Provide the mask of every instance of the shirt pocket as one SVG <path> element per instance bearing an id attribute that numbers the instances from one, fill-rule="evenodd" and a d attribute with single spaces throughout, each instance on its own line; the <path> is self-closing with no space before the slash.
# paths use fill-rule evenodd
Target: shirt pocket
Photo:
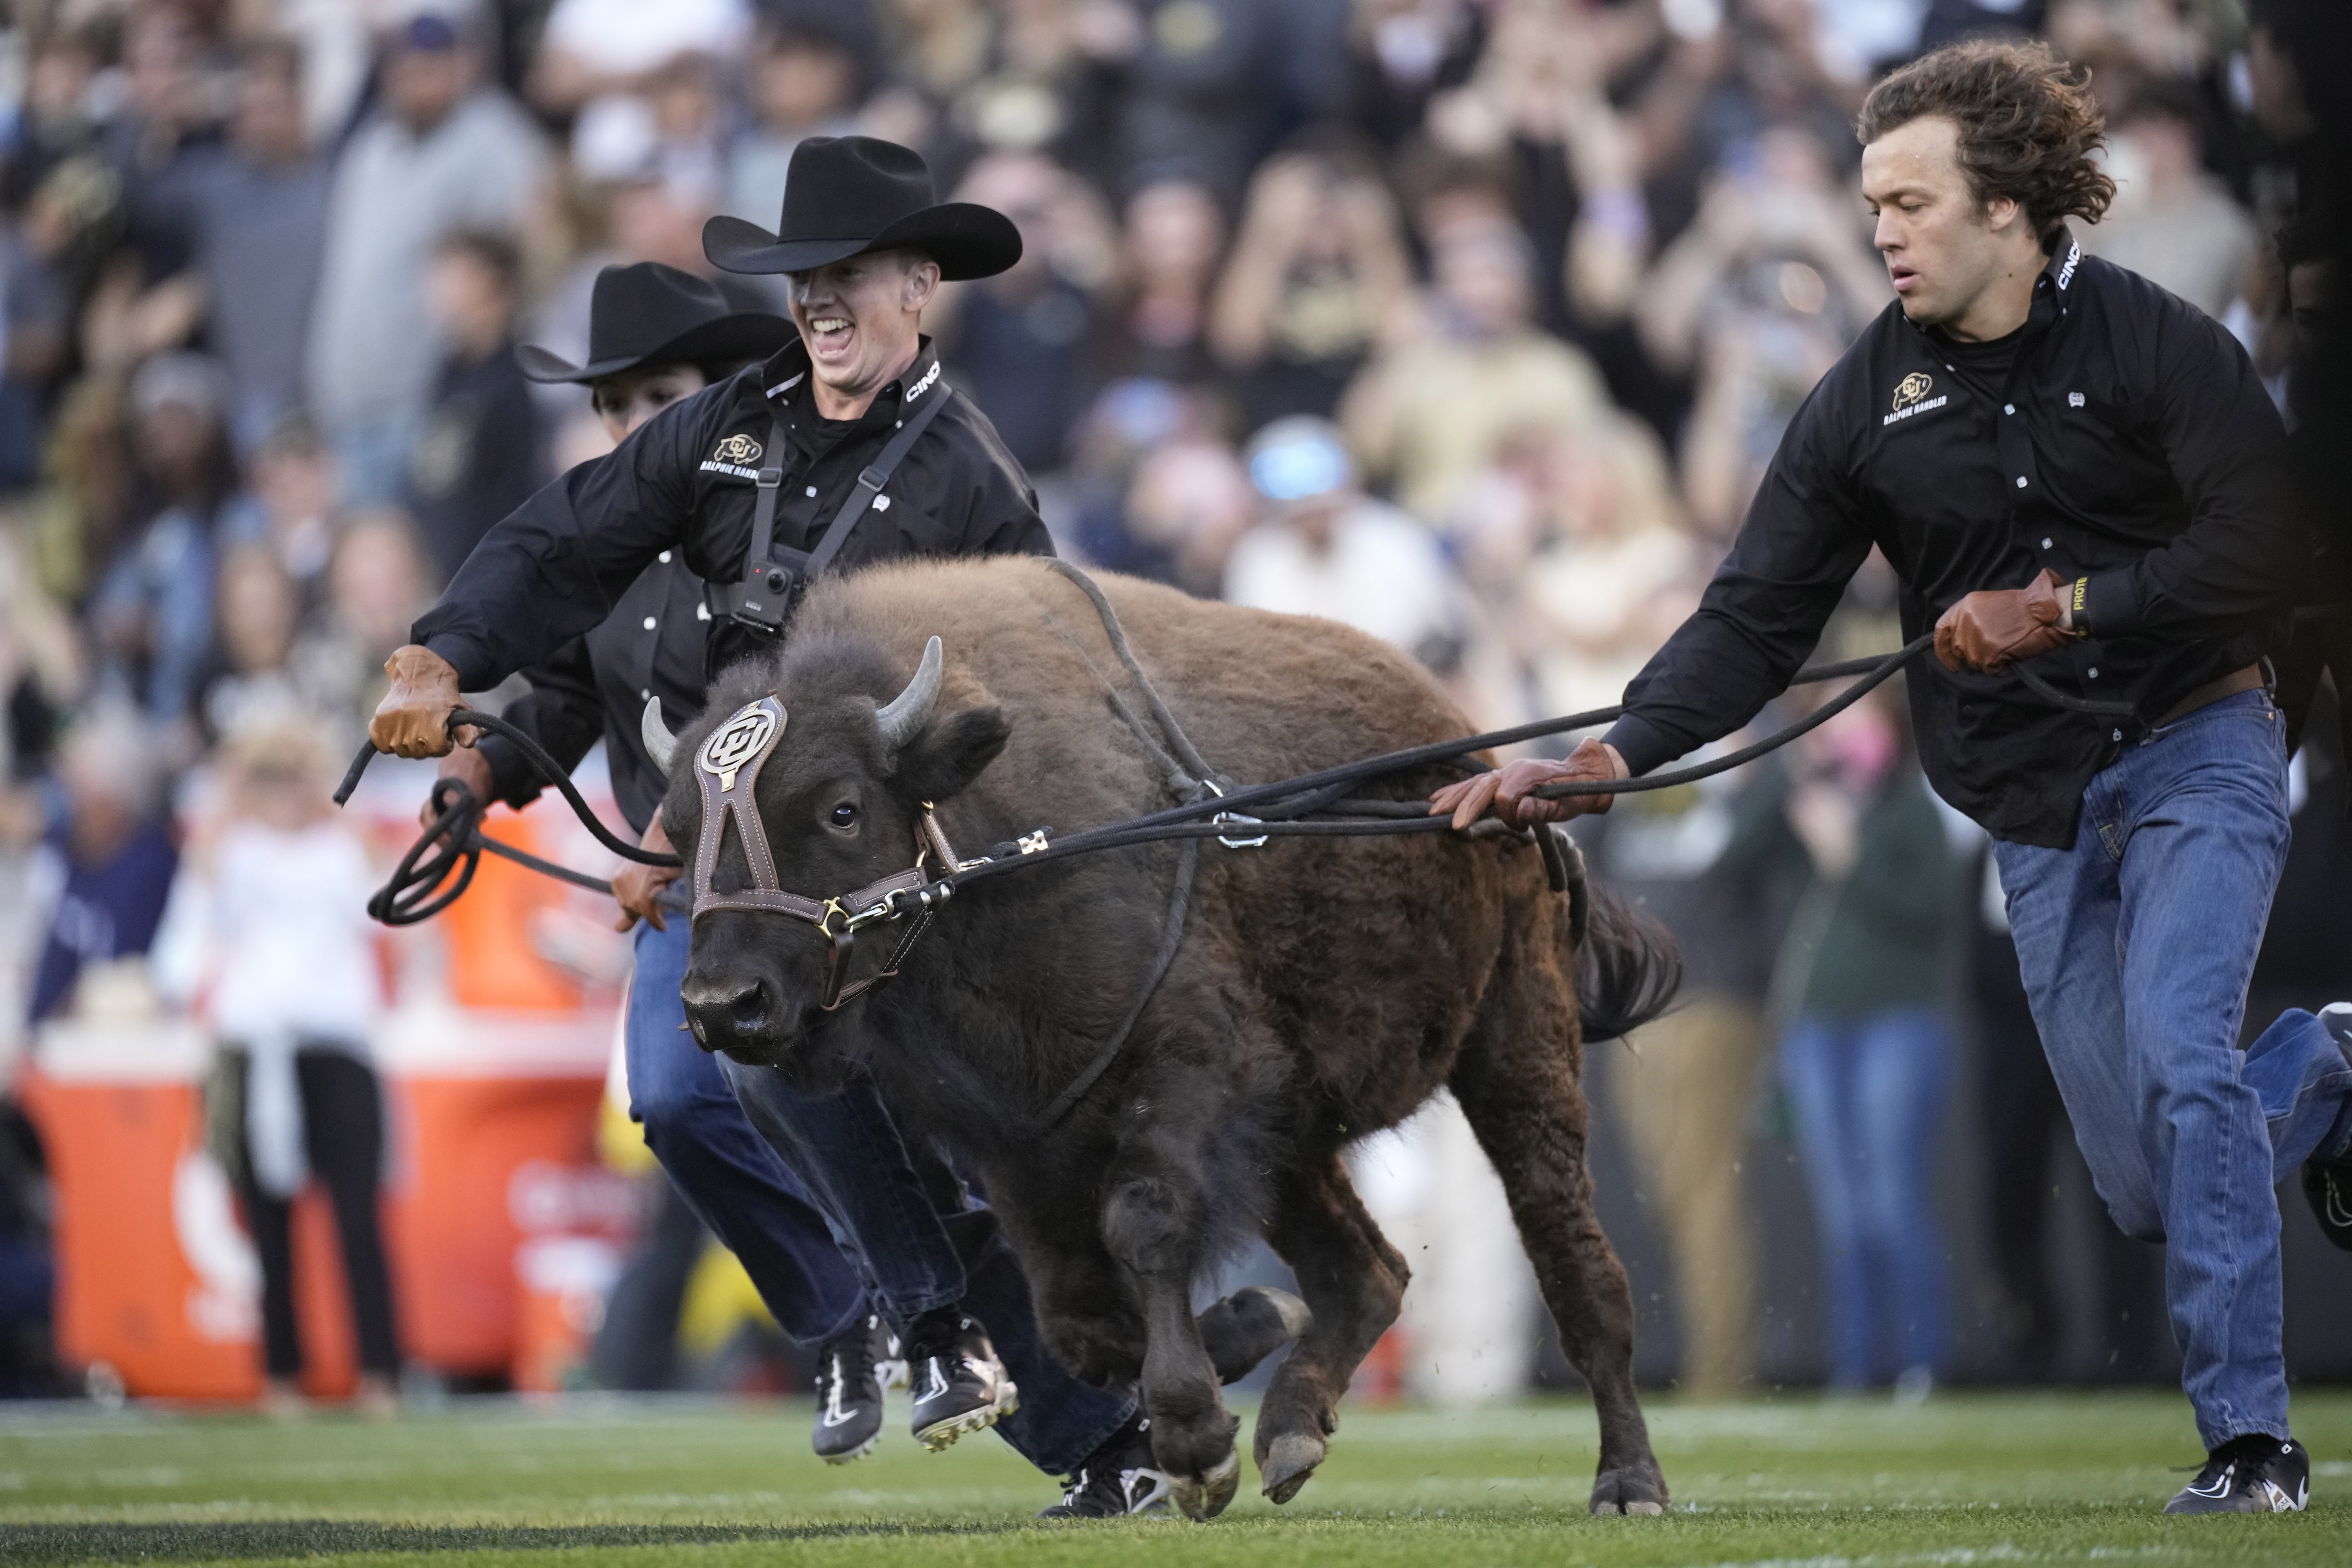
<path id="1" fill-rule="evenodd" d="M 2126 399 L 2070 391 L 2055 422 L 2063 445 L 2055 469 L 2045 476 L 2054 493 L 2093 530 L 2144 547 L 2163 541 L 2178 531 L 2181 500 L 2164 453 L 2161 437 L 2162 399 L 2156 395 Z"/>

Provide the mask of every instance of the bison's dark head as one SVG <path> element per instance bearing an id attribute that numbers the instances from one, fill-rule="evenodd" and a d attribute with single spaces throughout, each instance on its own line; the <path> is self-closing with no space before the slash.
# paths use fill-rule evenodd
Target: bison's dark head
<path id="1" fill-rule="evenodd" d="M 664 821 L 691 875 L 704 826 L 697 757 L 703 735 L 772 686 L 787 710 L 783 732 L 756 779 L 756 803 L 783 889 L 820 900 L 853 892 L 915 864 L 922 804 L 944 802 L 968 787 L 1006 743 L 1010 727 L 995 706 L 944 704 L 941 647 L 934 637 L 912 676 L 875 649 L 794 650 L 756 687 L 741 678 L 724 683 L 688 746 L 648 731 L 648 740 L 671 778 Z M 815 926 L 767 911 L 715 910 L 696 922 L 682 994 L 688 1018 L 701 1044 L 748 1064 L 780 1068 L 801 1088 L 818 1090 L 837 1084 L 851 1047 L 825 1021 L 856 1013 L 854 1001 L 837 1015 L 822 1009 L 829 945 Z M 718 892 L 739 891 L 752 886 L 748 856 L 731 822 L 724 830 L 710 886 Z M 886 961 L 900 932 L 887 922 L 861 931 L 850 962 L 853 978 L 874 973 Z"/>

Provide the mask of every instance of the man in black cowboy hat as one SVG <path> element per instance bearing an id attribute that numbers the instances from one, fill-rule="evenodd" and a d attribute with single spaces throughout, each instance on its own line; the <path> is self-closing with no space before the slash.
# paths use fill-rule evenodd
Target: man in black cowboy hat
<path id="1" fill-rule="evenodd" d="M 843 566 L 908 555 L 1051 551 L 1028 481 L 985 417 L 946 385 L 919 318 L 942 280 L 989 276 L 1017 260 L 1022 242 L 1010 221 L 983 206 L 932 203 L 929 173 L 914 152 L 865 137 L 810 138 L 794 153 L 779 233 L 719 217 L 705 228 L 706 254 L 730 271 L 785 273 L 801 340 L 757 365 L 655 414 L 612 455 L 575 468 L 492 531 L 386 668 L 393 683 L 370 731 L 379 748 L 415 757 L 449 752 L 446 721 L 463 689 L 483 690 L 604 621 L 614 600 L 667 551 L 713 585 L 705 605 L 710 666 L 771 637 L 826 533 Z M 876 1153 L 900 1142 L 871 1089 L 817 1099 L 794 1096 L 767 1073 L 730 1074 L 754 1122 L 803 1176 L 904 1329 L 908 1359 L 926 1370 L 916 1413 L 983 1400 L 1003 1436 L 1042 1468 L 1075 1477 L 1059 1513 L 1101 1517 L 1165 1505 L 1166 1479 L 1154 1467 L 1135 1400 L 1075 1383 L 1040 1342 L 1017 1265 L 984 1214 Z M 653 919 L 661 878 L 626 875 L 618 890 L 630 912 Z M 768 548 L 755 551 L 755 495 L 763 485 L 772 495 Z M 927 1439 L 941 1446 L 964 1429 L 952 1415 L 929 1422 Z M 896 468 L 860 487 L 897 443 Z M 927 1244 L 936 1231 L 955 1238 L 946 1250 Z M 666 845 L 656 816 L 645 841 Z"/>
<path id="2" fill-rule="evenodd" d="M 633 902 L 660 901 L 639 929 L 625 1032 L 630 1109 L 688 1213 L 678 1215 L 690 1237 L 705 1225 L 738 1256 L 781 1328 L 800 1342 L 818 1347 L 820 1416 L 813 1437 L 820 1458 L 840 1463 L 871 1451 L 882 1424 L 879 1366 L 891 1361 L 890 1337 L 802 1183 L 751 1126 L 722 1072 L 686 1035 L 678 991 L 689 935 L 656 884 L 629 888 Z M 602 624 L 524 672 L 533 688 L 503 713 L 567 766 L 576 766 L 600 737 L 604 741 L 617 805 L 641 836 L 657 813 L 665 782 L 642 737 L 642 704 L 654 700 L 682 715 L 699 707 L 706 660 L 705 584 L 668 551 L 622 595 Z M 595 411 L 616 447 L 658 412 L 792 343 L 791 324 L 768 313 L 737 313 L 708 281 L 656 262 L 604 268 L 593 285 L 587 363 L 575 365 L 538 346 L 518 346 L 514 356 L 530 381 L 586 384 Z M 492 736 L 443 757 L 440 774 L 462 779 L 479 798 L 521 806 L 539 795 L 543 784 L 510 742 Z M 674 1332 L 675 1299 L 652 1326 L 658 1334 Z"/>

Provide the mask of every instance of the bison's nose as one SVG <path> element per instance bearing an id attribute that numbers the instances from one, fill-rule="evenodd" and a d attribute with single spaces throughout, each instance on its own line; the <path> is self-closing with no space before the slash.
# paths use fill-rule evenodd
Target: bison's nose
<path id="1" fill-rule="evenodd" d="M 702 981 L 689 975 L 683 988 L 682 1000 L 695 1036 L 705 1050 L 716 1051 L 759 1044 L 771 1030 L 774 1010 L 766 983 L 756 978 L 722 976 Z"/>

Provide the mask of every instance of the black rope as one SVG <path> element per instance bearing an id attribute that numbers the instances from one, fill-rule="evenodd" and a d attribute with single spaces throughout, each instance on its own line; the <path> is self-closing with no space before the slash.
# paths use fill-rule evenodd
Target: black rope
<path id="1" fill-rule="evenodd" d="M 468 889 L 484 851 L 589 891 L 613 895 L 613 883 L 562 866 L 480 833 L 480 820 L 486 806 L 461 779 L 437 778 L 429 797 L 434 816 L 366 906 L 371 918 L 394 928 L 419 923 L 443 911 Z M 468 725 L 499 735 L 513 744 L 541 776 L 558 789 L 577 817 L 605 847 L 633 862 L 659 867 L 681 867 L 679 857 L 644 849 L 614 835 L 593 812 L 561 764 L 527 732 L 497 716 L 461 707 L 447 717 L 450 734 Z M 338 807 L 346 804 L 378 752 L 372 741 L 363 743 L 333 798 Z"/>
<path id="2" fill-rule="evenodd" d="M 370 898 L 366 912 L 382 924 L 397 927 L 419 923 L 444 910 L 467 889 L 478 869 L 481 851 L 475 830 L 482 808 L 468 785 L 457 778 L 436 779 L 428 800 L 435 817 L 401 859 L 383 887 Z M 347 784 L 353 784 L 365 763 L 356 761 Z M 455 881 L 439 897 L 433 896 L 454 874 Z"/>
<path id="3" fill-rule="evenodd" d="M 1120 622 L 1103 594 L 1088 574 L 1057 557 L 1045 557 L 1045 564 L 1078 586 L 1094 605 L 1114 652 L 1140 691 L 1158 725 L 1176 752 L 1178 761 L 1198 780 L 1210 781 L 1219 777 L 1202 758 L 1162 700 L 1133 655 Z"/>
<path id="4" fill-rule="evenodd" d="M 1282 806 L 1306 807 L 1328 790 L 1459 758 L 1466 752 L 1541 734 L 1588 728 L 1622 712 L 1622 706 L 1413 748 L 1168 809 L 1103 827 L 1077 831 L 1024 853 L 1008 845 L 985 864 L 961 869 L 940 879 L 958 888 L 1029 865 L 1175 838 L 1284 837 L 1347 837 L 1450 829 L 1449 818 L 1427 816 L 1423 805 L 1411 818 L 1375 817 L 1369 821 L 1305 822 L 1281 820 Z M 1532 793 L 1542 798 L 1648 792 L 1675 788 L 1731 770 L 1779 749 L 1843 710 L 1932 647 L 1932 635 L 1924 635 L 1895 654 L 1799 672 L 1790 684 L 1814 682 L 1859 672 L 1864 678 L 1805 719 L 1741 750 L 1702 763 L 1629 780 L 1580 782 L 1542 786 Z M 1274 801 L 1260 821 L 1219 824 L 1202 821 Z"/>
<path id="5" fill-rule="evenodd" d="M 453 737 L 460 728 L 474 727 L 500 736 L 517 748 L 547 783 L 558 789 L 581 822 L 607 848 L 625 858 L 649 866 L 677 868 L 683 864 L 676 855 L 646 850 L 615 835 L 598 817 L 572 783 L 566 769 L 524 731 L 497 716 L 461 706 L 449 714 L 446 725 Z M 332 799 L 338 807 L 345 805 L 378 752 L 372 740 L 363 742 Z"/>
<path id="6" fill-rule="evenodd" d="M 1801 721 L 1744 748 L 1701 763 L 1633 779 L 1611 781 L 1573 781 L 1538 786 L 1529 793 L 1537 798 L 1556 799 L 1669 789 L 1719 774 L 1759 759 L 1801 737 L 1848 708 L 1933 646 L 1934 633 L 1927 633 L 1877 663 L 1871 672 Z"/>
<path id="7" fill-rule="evenodd" d="M 613 895 L 614 890 L 612 881 L 570 868 L 478 832 L 475 837 L 483 850 L 514 863 L 589 891 Z"/>
<path id="8" fill-rule="evenodd" d="M 1189 910 L 1197 875 L 1200 844 L 1197 837 L 1183 843 L 1163 922 L 1161 942 L 1145 979 L 1115 1030 L 1087 1066 L 1046 1108 L 1038 1120 L 1041 1130 L 1053 1128 L 1072 1110 L 1118 1058 L 1181 950 L 1189 928 Z"/>
<path id="9" fill-rule="evenodd" d="M 2022 664 L 2011 666 L 2012 670 L 2034 695 L 2052 705 L 2072 711 L 2115 720 L 2136 719 L 2137 710 L 2130 701 L 2079 698 L 2061 692 Z"/>
<path id="10" fill-rule="evenodd" d="M 467 889 L 478 868 L 479 856 L 486 852 L 587 890 L 612 895 L 612 883 L 570 868 L 481 833 L 480 821 L 485 806 L 462 779 L 436 779 L 430 799 L 434 817 L 366 907 L 372 918 L 394 928 L 419 923 L 444 910 Z"/>
<path id="11" fill-rule="evenodd" d="M 1346 791 L 1357 784 L 1439 764 L 1486 772 L 1473 752 L 1594 727 L 1622 716 L 1622 704 L 1396 751 L 1283 780 L 1198 799 L 1121 822 L 1072 833 L 1024 853 L 1013 844 L 996 846 L 990 860 L 947 873 L 930 886 L 958 888 L 1024 867 L 1159 842 L 1271 837 L 1338 837 L 1450 831 L 1450 820 L 1414 802 L 1349 798 Z M 440 780 L 436 786 L 436 817 L 370 904 L 370 913 L 387 923 L 412 924 L 443 910 L 470 883 L 479 854 L 485 850 L 592 890 L 609 891 L 611 885 L 478 835 L 479 803 L 467 811 L 442 806 L 444 786 L 460 786 L 457 780 Z M 1858 676 L 1853 684 L 1804 719 L 1754 743 L 1706 762 L 1628 780 L 1569 782 L 1538 786 L 1531 794 L 1544 799 L 1650 792 L 1675 788 L 1733 770 L 1778 750 L 1845 710 L 1933 647 L 1927 633 L 1893 654 L 1809 667 L 1790 679 L 1790 687 Z M 462 708 L 450 714 L 451 729 L 469 725 L 503 736 L 562 794 L 574 813 L 606 847 L 635 863 L 677 868 L 678 857 L 644 850 L 617 837 L 598 819 L 561 767 L 530 735 L 494 715 Z M 1204 767 L 1119 638 L 1114 644 L 1185 765 Z M 2067 710 L 2105 715 L 2120 705 L 2069 697 L 2030 675 L 2025 682 L 2036 695 Z M 359 753 L 335 800 L 346 801 L 375 752 L 371 744 Z M 433 893 L 454 871 L 457 883 L 437 898 Z M 1339 819 L 1297 820 L 1315 813 L 1331 813 Z"/>

